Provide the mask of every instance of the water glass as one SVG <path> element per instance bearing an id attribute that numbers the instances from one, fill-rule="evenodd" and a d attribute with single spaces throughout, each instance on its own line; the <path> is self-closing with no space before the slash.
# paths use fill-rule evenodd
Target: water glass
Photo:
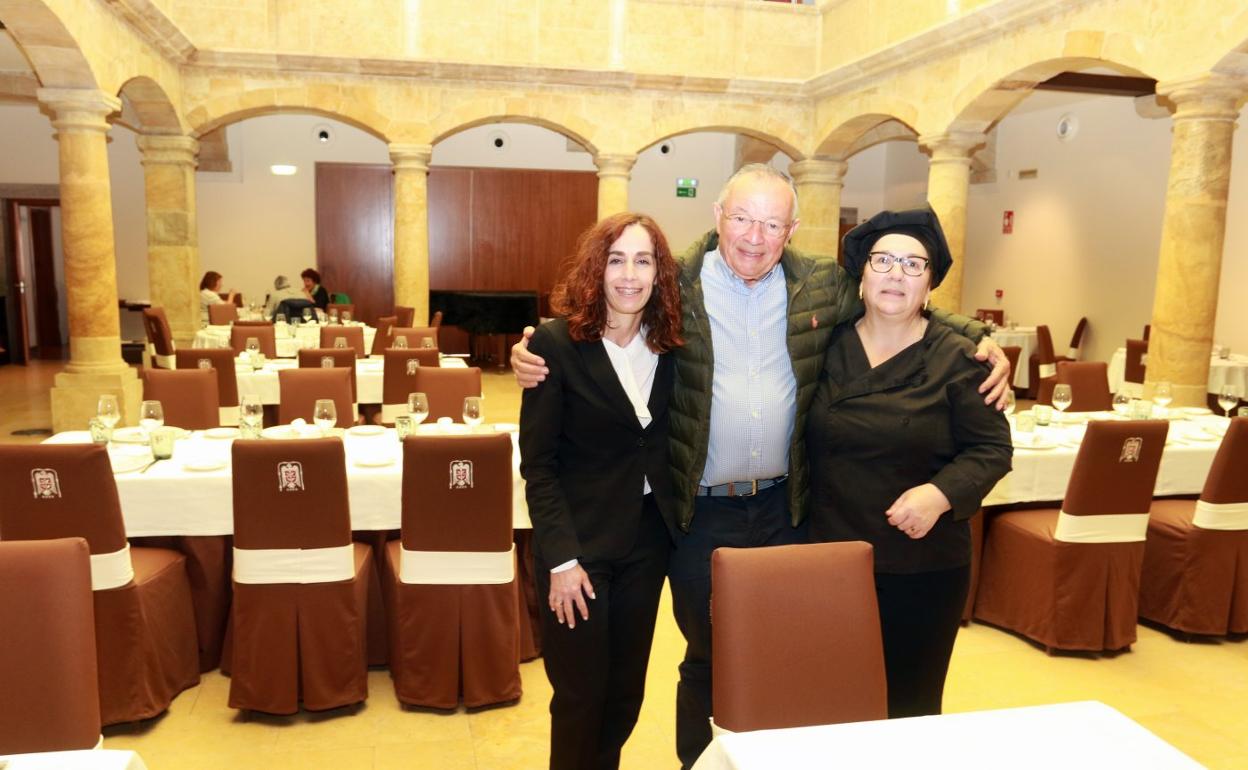
<path id="1" fill-rule="evenodd" d="M 274 318 L 275 324 L 280 325 L 286 324 L 287 320 L 285 315 L 281 313 L 277 313 Z"/>
<path id="2" fill-rule="evenodd" d="M 161 427 L 157 427 L 150 432 L 150 445 L 154 460 L 159 460 L 168 459 L 172 457 L 174 449 L 174 441 L 177 434 L 177 430 L 173 428 Z"/>
<path id="3" fill-rule="evenodd" d="M 302 319 L 304 323 L 309 323 L 312 319 L 312 312 L 310 308 L 304 308 L 302 311 Z"/>
<path id="4" fill-rule="evenodd" d="M 111 439 L 111 429 L 98 417 L 92 417 L 88 422 L 92 442 L 96 444 L 107 444 Z"/>
<path id="5" fill-rule="evenodd" d="M 352 319 L 352 314 L 350 311 L 344 310 L 341 313 L 341 320 L 343 324 L 349 324 Z"/>
<path id="6" fill-rule="evenodd" d="M 1053 410 L 1051 406 L 1040 404 L 1033 406 L 1032 413 L 1036 424 L 1040 426 L 1045 426 L 1049 425 L 1052 419 Z"/>
<path id="7" fill-rule="evenodd" d="M 110 394 L 104 394 L 99 397 L 97 404 L 97 418 L 107 427 L 110 432 L 120 420 L 120 413 L 118 401 L 116 395 Z"/>
<path id="8" fill-rule="evenodd" d="M 1025 412 L 1015 415 L 1015 431 L 1021 433 L 1031 433 L 1035 431 L 1036 421 L 1034 414 Z"/>
<path id="9" fill-rule="evenodd" d="M 335 402 L 331 399 L 317 399 L 314 405 L 313 416 L 313 423 L 320 429 L 322 436 L 327 435 L 329 430 L 336 424 L 337 420 L 336 407 Z"/>
<path id="10" fill-rule="evenodd" d="M 429 406 L 426 394 L 422 392 L 413 392 L 409 394 L 407 402 L 409 414 L 415 425 L 421 423 L 427 418 L 429 411 Z"/>
<path id="11" fill-rule="evenodd" d="M 329 324 L 333 325 L 338 323 L 339 317 L 337 309 L 330 309 L 328 312 Z"/>
<path id="12" fill-rule="evenodd" d="M 474 428 L 482 422 L 484 416 L 482 398 L 477 396 L 470 396 L 464 398 L 463 409 L 463 419 L 464 423 Z"/>
<path id="13" fill-rule="evenodd" d="M 145 400 L 141 403 L 140 410 L 140 414 L 139 425 L 148 436 L 150 441 L 154 430 L 164 425 L 164 421 L 163 408 L 161 402 L 156 400 Z"/>
<path id="14" fill-rule="evenodd" d="M 1171 384 L 1167 381 L 1159 381 L 1154 384 L 1153 390 L 1152 401 L 1158 406 L 1164 409 L 1172 402 L 1172 391 Z"/>
<path id="15" fill-rule="evenodd" d="M 240 425 L 243 438 L 255 438 L 259 437 L 263 420 L 263 407 L 258 394 L 248 394 L 240 397 Z"/>
<path id="16" fill-rule="evenodd" d="M 411 415 L 397 415 L 395 418 L 395 426 L 398 439 L 401 443 L 406 438 L 414 433 L 415 428 L 415 424 Z"/>
<path id="17" fill-rule="evenodd" d="M 1148 419 L 1152 416 L 1153 406 L 1151 402 L 1143 399 L 1132 399 L 1130 403 L 1130 417 L 1134 420 L 1141 420 Z"/>

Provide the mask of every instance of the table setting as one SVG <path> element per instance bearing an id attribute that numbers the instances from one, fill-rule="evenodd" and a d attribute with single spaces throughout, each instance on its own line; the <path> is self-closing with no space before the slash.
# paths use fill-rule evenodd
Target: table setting
<path id="1" fill-rule="evenodd" d="M 278 372 L 284 369 L 298 368 L 298 362 L 293 359 L 271 359 L 259 358 L 252 361 L 245 352 L 235 359 L 235 372 L 239 396 L 256 395 L 263 404 L 274 405 L 280 402 Z M 384 368 L 384 357 L 378 356 L 355 360 L 358 404 L 378 404 L 382 403 Z M 463 356 L 440 356 L 440 366 L 464 368 L 468 365 Z"/>
<path id="2" fill-rule="evenodd" d="M 320 330 L 324 324 L 313 322 L 291 324 L 282 322 L 274 324 L 275 340 L 278 358 L 294 358 L 300 349 L 307 349 L 320 347 Z M 192 344 L 193 348 L 230 348 L 231 325 L 208 325 L 197 332 Z M 354 326 L 363 328 L 365 350 L 371 350 L 376 328 L 357 321 L 329 325 L 332 326 L 349 327 Z"/>

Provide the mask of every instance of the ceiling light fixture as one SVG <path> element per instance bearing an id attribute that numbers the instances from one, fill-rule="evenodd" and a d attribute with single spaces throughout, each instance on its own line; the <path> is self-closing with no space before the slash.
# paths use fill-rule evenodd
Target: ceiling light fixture
<path id="1" fill-rule="evenodd" d="M 270 166 L 270 170 L 273 175 L 284 176 L 291 176 L 297 174 L 297 168 L 295 165 L 287 164 L 275 164 Z"/>

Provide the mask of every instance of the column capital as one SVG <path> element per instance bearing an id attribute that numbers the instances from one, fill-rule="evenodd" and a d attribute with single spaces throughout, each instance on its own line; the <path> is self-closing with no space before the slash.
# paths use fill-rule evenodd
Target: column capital
<path id="1" fill-rule="evenodd" d="M 976 150 L 987 142 L 987 136 L 984 132 L 963 130 L 952 130 L 939 134 L 920 135 L 918 141 L 920 147 L 929 151 L 932 163 L 945 162 L 963 162 L 969 164 L 971 156 Z"/>
<path id="2" fill-rule="evenodd" d="M 637 159 L 636 154 L 614 154 L 604 153 L 594 156 L 594 162 L 598 169 L 597 175 L 600 179 L 610 177 L 622 177 L 627 179 Z"/>
<path id="3" fill-rule="evenodd" d="M 1233 77 L 1219 73 L 1205 73 L 1197 76 L 1158 83 L 1156 88 L 1157 94 L 1175 106 L 1174 119 L 1206 119 L 1234 121 L 1238 116 L 1240 103 L 1248 94 L 1248 80 Z"/>
<path id="4" fill-rule="evenodd" d="M 121 99 L 96 89 L 41 88 L 36 91 L 37 100 L 53 112 L 53 124 L 59 131 L 68 129 L 95 130 L 105 134 L 110 128 L 107 117 L 121 110 Z"/>
<path id="5" fill-rule="evenodd" d="M 403 171 L 411 171 L 428 172 L 432 153 L 432 146 L 427 144 L 393 143 L 389 145 L 390 157 L 396 172 Z"/>
<path id="6" fill-rule="evenodd" d="M 197 157 L 199 149 L 198 141 L 188 136 L 161 134 L 141 134 L 136 139 L 137 148 L 141 151 L 141 165 L 173 165 L 193 167 L 197 165 Z"/>
<path id="7" fill-rule="evenodd" d="M 844 177 L 848 167 L 847 161 L 817 156 L 812 158 L 796 161 L 790 164 L 789 171 L 795 185 L 817 184 L 836 185 L 843 185 Z"/>

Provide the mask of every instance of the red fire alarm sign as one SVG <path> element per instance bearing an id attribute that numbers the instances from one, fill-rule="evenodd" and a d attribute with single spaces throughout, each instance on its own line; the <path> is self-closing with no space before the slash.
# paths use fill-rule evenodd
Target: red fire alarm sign
<path id="1" fill-rule="evenodd" d="M 1006 210 L 1003 215 L 1002 226 L 1002 234 L 1012 234 L 1013 228 L 1014 212 L 1011 210 Z"/>

